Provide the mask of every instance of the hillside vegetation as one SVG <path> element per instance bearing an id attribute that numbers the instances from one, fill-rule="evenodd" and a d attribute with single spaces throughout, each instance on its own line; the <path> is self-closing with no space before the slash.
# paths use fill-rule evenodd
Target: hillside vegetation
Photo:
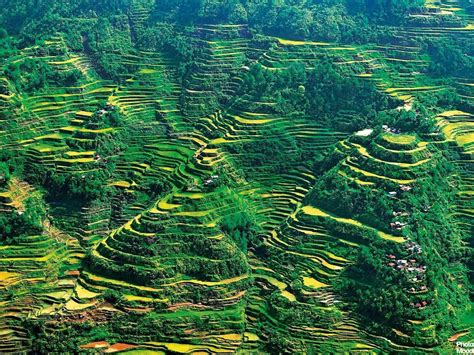
<path id="1" fill-rule="evenodd" d="M 474 136 L 474 8 L 469 0 L 396 0 L 210 1 L 180 0 L 46 0 L 0 1 L 0 353 L 61 353 L 120 352 L 130 354 L 201 353 L 451 353 L 457 341 L 474 342 L 473 174 Z"/>

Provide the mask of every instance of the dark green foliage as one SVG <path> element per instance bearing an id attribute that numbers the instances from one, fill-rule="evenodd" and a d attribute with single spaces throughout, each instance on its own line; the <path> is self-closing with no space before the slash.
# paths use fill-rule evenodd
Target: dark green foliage
<path id="1" fill-rule="evenodd" d="M 277 35 L 284 35 L 296 38 L 316 38 L 328 40 L 358 41 L 372 39 L 379 34 L 367 23 L 374 19 L 398 23 L 408 11 L 421 7 L 424 4 L 422 0 L 393 1 L 371 0 L 347 0 L 303 1 L 298 2 L 290 1 L 284 1 L 277 4 L 273 2 L 264 0 L 254 1 L 230 1 L 223 5 L 217 2 L 204 3 L 191 0 L 185 1 L 167 0 L 156 3 L 155 11 L 162 17 L 184 23 L 212 23 L 219 22 L 244 23 L 248 22 L 251 26 L 270 34 Z"/>
<path id="2" fill-rule="evenodd" d="M 80 345 L 86 344 L 89 342 L 106 339 L 110 341 L 115 339 L 109 335 L 107 327 L 97 325 L 91 322 L 80 323 L 80 322 L 70 323 L 68 327 L 55 327 L 54 331 L 51 331 L 50 325 L 46 324 L 44 320 L 25 320 L 22 325 L 27 329 L 32 340 L 32 345 L 31 352 L 41 354 L 50 353 L 77 353 Z"/>
<path id="3" fill-rule="evenodd" d="M 7 77 L 9 79 L 15 84 L 18 91 L 22 91 L 30 93 L 46 88 L 50 85 L 59 86 L 73 86 L 77 83 L 80 73 L 77 69 L 72 71 L 65 71 L 65 72 L 54 70 L 45 62 L 37 59 L 26 58 L 24 60 L 10 64 L 8 68 Z"/>
<path id="4" fill-rule="evenodd" d="M 381 230 L 386 230 L 391 214 L 393 208 L 390 204 L 390 200 L 384 191 L 390 188 L 382 185 L 380 189 L 376 189 L 361 186 L 354 182 L 349 181 L 338 173 L 340 166 L 339 165 L 324 174 L 322 178 L 317 182 L 316 186 L 308 200 L 325 209 L 338 215 L 345 217 L 354 218 L 374 227 Z"/>
<path id="5" fill-rule="evenodd" d="M 11 176 L 9 167 L 8 166 L 6 163 L 0 161 L 0 187 L 2 187 L 6 185 L 10 179 Z"/>
<path id="6" fill-rule="evenodd" d="M 152 11 L 152 19 L 187 24 L 214 23 L 247 23 L 259 30 L 275 35 L 284 35 L 296 38 L 306 37 L 340 41 L 366 41 L 379 35 L 368 22 L 375 21 L 389 21 L 395 23 L 402 21 L 404 15 L 409 11 L 419 8 L 423 5 L 423 0 L 326 0 L 322 1 L 308 0 L 298 2 L 290 1 L 283 1 L 277 4 L 266 0 L 251 1 L 243 0 L 234 0 L 223 3 L 216 1 L 207 2 L 192 0 L 166 0 L 156 2 L 152 5 L 148 5 Z M 60 0 L 43 0 L 35 2 L 30 0 L 21 3 L 5 1 L 4 21 L 8 30 L 14 32 L 23 30 L 25 34 L 32 36 L 36 30 L 41 33 L 63 29 L 68 27 L 62 18 L 74 15 L 81 17 L 87 14 L 96 14 L 100 20 L 97 35 L 107 36 L 107 18 L 116 15 L 121 15 L 129 10 L 132 0 L 92 2 L 88 0 L 77 1 L 73 4 Z M 108 64 L 101 60 L 105 72 L 113 70 Z"/>
<path id="7" fill-rule="evenodd" d="M 390 21 L 398 20 L 409 11 L 421 8 L 424 4 L 424 0 L 390 0 L 386 1 L 384 0 L 347 0 L 346 2 L 350 11 L 363 13 L 367 14 L 368 13 L 377 18 Z"/>
<path id="8" fill-rule="evenodd" d="M 281 114 L 303 113 L 341 130 L 355 130 L 365 127 L 369 124 L 373 125 L 377 113 L 395 106 L 396 101 L 381 94 L 373 86 L 362 80 L 345 75 L 337 70 L 334 64 L 323 60 L 315 69 L 306 71 L 302 64 L 291 64 L 287 70 L 281 71 L 272 71 L 264 70 L 260 64 L 253 65 L 245 77 L 242 92 L 253 95 L 260 101 L 267 97 L 275 97 L 277 102 L 275 110 Z M 350 124 L 339 122 L 334 117 L 338 112 L 350 110 L 357 106 L 357 112 L 352 119 Z"/>
<path id="9" fill-rule="evenodd" d="M 100 72 L 104 77 L 112 79 L 119 80 L 121 75 L 126 73 L 127 69 L 119 58 L 118 53 L 124 54 L 132 49 L 131 39 L 131 35 L 128 18 L 125 16 L 116 16 L 108 20 L 107 18 L 99 20 L 97 26 L 89 31 L 84 38 L 84 50 L 91 55 L 97 65 Z"/>
<path id="10" fill-rule="evenodd" d="M 124 125 L 123 117 L 117 108 L 109 111 L 103 109 L 104 105 L 100 105 L 94 114 L 92 118 L 85 124 L 85 128 L 92 129 L 100 129 L 112 127 L 120 127 Z M 107 145 L 106 141 L 98 144 L 99 146 L 103 145 Z M 110 141 L 111 136 L 104 139 Z"/>
<path id="11" fill-rule="evenodd" d="M 388 266 L 388 254 L 397 254 L 397 259 L 416 258 L 418 264 L 427 266 L 424 283 L 430 291 L 420 296 L 419 300 L 427 300 L 430 306 L 421 312 L 424 318 L 436 319 L 438 330 L 435 337 L 421 339 L 416 336 L 408 341 L 412 344 L 417 343 L 432 346 L 440 342 L 443 335 L 451 332 L 455 316 L 447 311 L 446 302 L 463 307 L 467 301 L 467 292 L 456 292 L 456 279 L 444 277 L 443 268 L 461 268 L 455 273 L 462 279 L 464 266 L 458 265 L 466 256 L 461 245 L 460 231 L 449 221 L 449 209 L 456 190 L 442 182 L 454 167 L 442 156 L 438 154 L 429 175 L 419 178 L 412 192 L 405 193 L 402 200 L 386 198 L 382 192 L 397 189 L 396 185 L 388 185 L 379 192 L 353 184 L 346 184 L 336 173 L 337 167 L 325 174 L 312 195 L 319 204 L 339 215 L 349 216 L 381 230 L 387 229 L 392 217 L 392 211 L 407 211 L 406 223 L 408 227 L 402 232 L 406 236 L 413 236 L 412 239 L 423 246 L 423 254 L 408 255 L 399 247 L 391 247 L 385 242 L 369 239 L 370 248 L 363 246 L 356 262 L 346 269 L 336 284 L 336 288 L 346 297 L 354 301 L 352 306 L 367 320 L 367 324 L 375 331 L 383 333 L 386 323 L 403 330 L 405 326 L 400 319 L 413 319 L 420 316 L 414 306 L 413 299 L 407 291 L 410 287 L 410 275 Z M 443 257 L 435 251 L 443 249 Z M 436 288 L 437 296 L 432 292 Z M 392 233 L 396 231 L 386 231 Z"/>
<path id="12" fill-rule="evenodd" d="M 243 253 L 247 253 L 248 244 L 254 242 L 257 235 L 258 229 L 255 224 L 251 217 L 248 213 L 244 212 L 234 214 L 225 216 L 220 223 L 222 231 L 227 235 L 236 243 L 239 248 Z"/>
<path id="13" fill-rule="evenodd" d="M 390 108 L 395 106 L 395 100 L 381 94 L 371 85 L 364 81 L 342 74 L 335 69 L 334 64 L 324 62 L 310 73 L 308 78 L 306 94 L 308 98 L 309 114 L 319 117 L 324 117 L 327 119 L 340 111 L 346 110 L 350 110 L 357 106 L 357 114 L 349 125 L 342 123 L 334 122 L 333 124 L 336 128 L 346 130 L 354 130 L 366 127 L 373 124 L 376 113 Z"/>
<path id="14" fill-rule="evenodd" d="M 6 213 L 2 213 L 0 216 L 0 241 L 14 242 L 16 238 L 24 235 L 39 234 L 43 231 L 43 222 L 46 216 L 46 211 L 44 203 L 41 198 L 42 197 L 36 195 L 36 196 L 29 197 L 23 201 L 24 207 L 20 210 L 13 210 Z"/>
<path id="15" fill-rule="evenodd" d="M 474 50 L 473 44 L 469 42 L 458 45 L 451 40 L 433 40 L 428 42 L 428 52 L 431 56 L 432 60 L 428 69 L 431 74 L 438 76 L 465 76 L 472 77 L 474 70 L 474 60 L 473 56 Z"/>
<path id="16" fill-rule="evenodd" d="M 107 191 L 106 186 L 107 176 L 105 172 L 94 172 L 79 174 L 48 174 L 43 185 L 47 187 L 51 198 L 65 198 L 80 201 L 88 202 L 105 197 Z"/>
<path id="17" fill-rule="evenodd" d="M 268 299 L 268 308 L 272 315 L 276 317 L 284 324 L 291 326 L 301 326 L 305 325 L 312 326 L 323 326 L 327 329 L 330 329 L 341 320 L 342 314 L 337 310 L 329 310 L 322 312 L 311 308 L 310 305 L 302 305 L 294 304 L 284 297 L 280 296 L 280 292 L 274 292 Z"/>

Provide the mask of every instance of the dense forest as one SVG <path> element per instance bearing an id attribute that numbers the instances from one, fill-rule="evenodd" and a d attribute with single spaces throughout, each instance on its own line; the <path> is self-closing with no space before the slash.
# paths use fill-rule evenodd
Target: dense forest
<path id="1" fill-rule="evenodd" d="M 394 353 L 455 352 L 459 342 L 472 342 L 474 289 L 472 160 L 474 131 L 474 4 L 465 0 L 232 0 L 223 2 L 206 0 L 0 0 L 0 352 L 33 354 L 105 352 L 144 353 Z"/>

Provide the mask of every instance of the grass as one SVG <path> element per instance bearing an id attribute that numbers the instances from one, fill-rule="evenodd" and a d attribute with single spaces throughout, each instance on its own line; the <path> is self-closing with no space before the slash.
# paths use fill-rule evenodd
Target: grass
<path id="1" fill-rule="evenodd" d="M 472 145 L 474 142 L 474 131 L 473 133 L 469 133 L 457 135 L 456 138 L 455 137 L 457 143 L 461 146 Z"/>
<path id="2" fill-rule="evenodd" d="M 395 165 L 404 168 L 410 168 L 418 166 L 426 163 L 431 160 L 429 159 L 431 158 L 422 159 L 414 163 L 406 163 L 387 161 L 373 157 L 367 150 L 366 148 L 358 144 L 353 144 L 354 148 L 355 146 L 361 154 L 362 155 L 378 163 L 383 164 Z M 402 140 L 402 142 L 405 142 L 409 140 L 407 140 Z M 394 144 L 394 141 L 390 142 Z M 405 144 L 407 143 L 403 143 L 401 144 Z M 399 144 L 401 143 L 396 143 Z"/>
<path id="3" fill-rule="evenodd" d="M 303 46 L 307 45 L 322 46 L 328 46 L 332 45 L 330 43 L 322 42 L 302 41 L 295 40 L 291 40 L 279 38 L 277 38 L 277 40 L 280 44 L 284 45 L 293 46 Z"/>
<path id="4" fill-rule="evenodd" d="M 273 119 L 248 119 L 237 116 L 233 116 L 234 119 L 240 123 L 254 125 L 258 125 L 268 123 L 273 121 Z"/>
<path id="5" fill-rule="evenodd" d="M 303 285 L 313 289 L 318 289 L 330 286 L 317 280 L 311 277 L 305 277 L 307 276 L 303 277 Z"/>
<path id="6" fill-rule="evenodd" d="M 159 72 L 155 69 L 145 68 L 139 70 L 139 74 L 153 74 Z"/>
<path id="7" fill-rule="evenodd" d="M 353 226 L 364 228 L 370 230 L 375 231 L 377 235 L 383 239 L 392 241 L 398 243 L 403 243 L 406 238 L 394 236 L 384 232 L 375 229 L 366 225 L 365 225 L 358 221 L 348 218 L 337 217 L 325 212 L 318 208 L 311 206 L 304 206 L 301 210 L 302 212 L 311 216 L 330 218 L 335 220 L 341 223 L 355 225 Z"/>
<path id="8" fill-rule="evenodd" d="M 65 308 L 69 311 L 81 311 L 95 306 L 96 302 L 83 303 L 79 303 L 71 299 L 72 300 L 67 301 L 65 305 Z"/>
<path id="9" fill-rule="evenodd" d="M 76 62 L 81 58 L 79 57 L 72 57 L 66 60 L 60 61 L 55 61 L 49 62 L 49 64 L 54 65 L 64 65 L 71 64 Z"/>
<path id="10" fill-rule="evenodd" d="M 75 291 L 79 299 L 92 299 L 100 295 L 101 294 L 90 291 L 79 284 L 75 287 Z"/>
<path id="11" fill-rule="evenodd" d="M 125 188 L 129 188 L 131 185 L 129 182 L 125 181 L 121 180 L 123 181 L 116 181 L 109 184 L 111 186 L 113 186 Z"/>
<path id="12" fill-rule="evenodd" d="M 391 143 L 398 145 L 411 145 L 415 143 L 416 141 L 416 136 L 412 135 L 396 134 L 384 134 L 383 133 L 382 138 L 388 142 Z"/>
<path id="13" fill-rule="evenodd" d="M 19 281 L 19 278 L 20 274 L 12 272 L 4 271 L 0 271 L 0 286 L 4 286 L 2 287 L 8 286 L 14 284 Z"/>
<path id="14" fill-rule="evenodd" d="M 218 281 L 212 282 L 214 281 L 210 281 L 192 280 L 193 279 L 187 280 L 182 280 L 167 284 L 162 285 L 164 286 L 173 286 L 181 284 L 193 284 L 207 286 L 217 286 L 226 285 L 237 282 L 247 279 L 250 275 L 244 274 L 235 277 Z"/>
<path id="15" fill-rule="evenodd" d="M 135 355 L 166 355 L 166 353 L 165 351 L 153 350 L 138 349 L 134 350 L 129 350 L 121 352 L 124 354 Z"/>
<path id="16" fill-rule="evenodd" d="M 163 303 L 169 302 L 169 299 L 159 299 L 155 298 L 138 296 L 134 295 L 124 295 L 123 298 L 124 300 L 134 302 L 136 301 L 148 303 L 157 302 L 165 302 Z"/>
<path id="17" fill-rule="evenodd" d="M 224 354 L 225 353 L 232 353 L 235 351 L 232 349 L 227 349 L 214 346 L 202 345 L 196 345 L 177 343 L 155 342 L 147 342 L 146 345 L 150 345 L 156 347 L 161 347 L 166 349 L 167 351 L 175 353 L 184 354 L 200 352 L 207 352 Z"/>
<path id="18" fill-rule="evenodd" d="M 343 165 L 349 167 L 349 169 L 361 174 L 362 175 L 369 178 L 373 178 L 391 181 L 399 184 L 408 185 L 413 183 L 417 181 L 414 179 L 399 179 L 391 178 L 373 173 L 367 171 L 359 168 L 355 166 L 347 164 L 347 162 L 344 162 Z"/>

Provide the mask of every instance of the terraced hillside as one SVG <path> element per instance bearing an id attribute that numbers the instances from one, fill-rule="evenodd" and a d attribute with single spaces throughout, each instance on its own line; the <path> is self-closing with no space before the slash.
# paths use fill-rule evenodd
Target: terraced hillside
<path id="1" fill-rule="evenodd" d="M 427 1 L 404 12 L 398 22 L 373 15 L 372 35 L 352 33 L 352 37 L 292 34 L 289 29 L 270 27 L 274 14 L 269 10 L 267 24 L 257 22 L 249 5 L 228 9 L 214 3 L 196 13 L 196 22 L 187 24 L 181 8 L 145 0 L 75 5 L 31 18 L 30 25 L 17 30 L 6 18 L 0 44 L 0 353 L 70 353 L 94 351 L 134 353 L 323 353 L 451 352 L 456 341 L 472 341 L 473 228 L 472 171 L 473 124 L 472 29 L 472 5 L 462 1 Z M 226 21 L 212 18 L 219 11 L 233 13 Z M 42 33 L 32 41 L 31 28 Z M 354 21 L 349 8 L 343 19 Z"/>

